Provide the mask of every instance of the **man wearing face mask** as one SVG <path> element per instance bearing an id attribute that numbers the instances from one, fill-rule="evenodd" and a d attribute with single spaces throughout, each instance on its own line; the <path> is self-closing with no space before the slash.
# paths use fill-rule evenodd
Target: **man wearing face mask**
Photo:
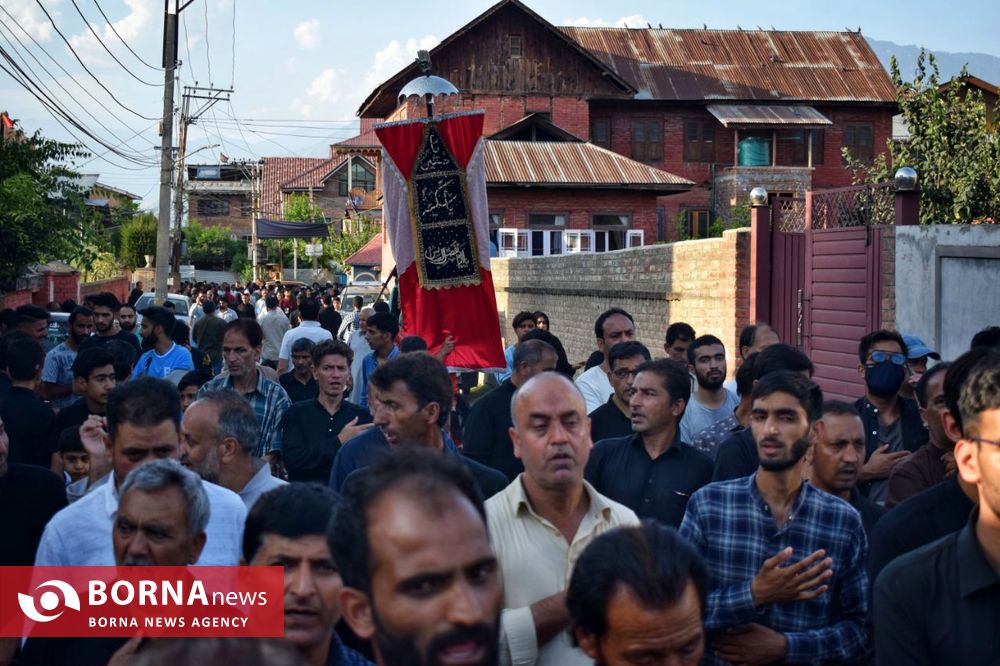
<path id="1" fill-rule="evenodd" d="M 906 377 L 907 346 L 901 335 L 894 331 L 879 330 L 862 337 L 859 347 L 859 372 L 865 379 L 866 395 L 854 402 L 864 425 L 866 441 L 866 461 L 860 473 L 859 483 L 870 499 L 884 505 L 888 494 L 888 478 L 895 466 L 928 441 L 928 433 L 923 425 L 916 402 L 900 396 L 899 392 Z"/>

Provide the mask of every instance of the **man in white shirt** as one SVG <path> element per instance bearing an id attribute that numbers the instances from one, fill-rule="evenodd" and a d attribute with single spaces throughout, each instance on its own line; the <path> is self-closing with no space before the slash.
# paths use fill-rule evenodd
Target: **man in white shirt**
<path id="1" fill-rule="evenodd" d="M 716 422 L 730 417 L 739 404 L 739 396 L 723 387 L 727 372 L 727 365 L 725 347 L 717 337 L 710 335 L 701 335 L 691 344 L 687 351 L 689 366 L 696 378 L 697 388 L 691 395 L 680 424 L 680 437 L 682 442 L 690 444 L 695 435 Z"/>
<path id="2" fill-rule="evenodd" d="M 374 312 L 374 308 L 366 307 L 359 311 L 358 327 L 350 333 L 347 339 L 347 343 L 354 353 L 351 368 L 352 385 L 349 400 L 355 404 L 359 404 L 362 392 L 361 381 L 361 376 L 365 358 L 371 351 L 366 335 L 367 331 L 367 320 Z"/>
<path id="3" fill-rule="evenodd" d="M 263 314 L 259 315 L 258 320 L 263 332 L 262 364 L 277 370 L 280 351 L 284 336 L 291 328 L 289 320 L 283 311 L 279 309 L 276 297 L 269 295 L 262 300 L 266 306 Z"/>
<path id="4" fill-rule="evenodd" d="M 306 299 L 299 308 L 299 314 L 301 318 L 301 322 L 298 326 L 287 331 L 282 338 L 279 354 L 277 371 L 280 376 L 289 370 L 289 360 L 291 356 L 291 348 L 295 341 L 302 338 L 310 339 L 316 344 L 333 338 L 332 334 L 321 326 L 317 320 L 319 315 L 319 304 L 313 299 Z"/>
<path id="5" fill-rule="evenodd" d="M 218 484 L 238 494 L 249 511 L 260 496 L 287 483 L 272 475 L 270 466 L 262 459 L 251 456 L 259 441 L 259 425 L 253 409 L 245 399 L 233 390 L 218 389 L 207 391 L 185 411 L 182 426 L 181 463 L 209 482 Z"/>
<path id="6" fill-rule="evenodd" d="M 504 606 L 501 623 L 501 663 L 559 666 L 593 663 L 579 648 L 573 646 L 568 631 L 569 617 L 565 599 L 568 579 L 577 558 L 594 538 L 620 525 L 633 525 L 639 522 L 633 511 L 600 495 L 582 478 L 591 447 L 590 426 L 582 395 L 567 378 L 550 371 L 533 377 L 518 390 L 513 399 L 514 426 L 510 430 L 516 456 L 524 463 L 525 471 L 503 491 L 485 502 L 492 543 L 500 563 L 504 588 Z"/>
<path id="7" fill-rule="evenodd" d="M 631 315 L 621 308 L 611 308 L 600 315 L 596 321 L 594 329 L 597 347 L 604 355 L 602 363 L 589 369 L 576 378 L 575 382 L 585 400 L 587 415 L 604 404 L 614 392 L 609 377 L 610 372 L 607 356 L 609 350 L 617 343 L 635 339 L 636 334 L 634 321 Z"/>
<path id="8" fill-rule="evenodd" d="M 91 416 L 81 429 L 81 439 L 91 458 L 91 489 L 85 496 L 56 514 L 45 527 L 36 555 L 35 566 L 109 566 L 115 563 L 112 541 L 113 518 L 118 509 L 120 485 L 131 470 L 158 459 L 177 459 L 180 455 L 180 400 L 176 388 L 164 379 L 140 378 L 118 386 L 109 396 L 106 417 Z M 207 540 L 198 560 L 199 565 L 234 566 L 240 562 L 242 530 L 246 514 L 245 506 L 236 493 L 211 483 L 202 482 L 210 507 L 210 515 L 206 530 Z M 110 456 L 110 470 L 106 461 Z"/>

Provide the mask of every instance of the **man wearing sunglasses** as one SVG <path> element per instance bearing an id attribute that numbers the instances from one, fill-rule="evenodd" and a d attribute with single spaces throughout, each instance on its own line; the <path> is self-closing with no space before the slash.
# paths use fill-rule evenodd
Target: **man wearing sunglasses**
<path id="1" fill-rule="evenodd" d="M 916 402 L 898 395 L 907 375 L 907 346 L 901 335 L 894 331 L 879 330 L 862 337 L 859 347 L 859 372 L 865 379 L 866 395 L 854 403 L 864 424 L 866 440 L 866 462 L 860 473 L 859 484 L 873 502 L 884 504 L 888 493 L 887 479 L 895 466 L 928 441 L 928 432 L 923 426 Z"/>

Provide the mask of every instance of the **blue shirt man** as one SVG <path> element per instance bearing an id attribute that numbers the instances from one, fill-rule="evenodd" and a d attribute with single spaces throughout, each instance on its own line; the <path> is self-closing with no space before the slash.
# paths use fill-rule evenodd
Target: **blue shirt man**
<path id="1" fill-rule="evenodd" d="M 713 576 L 706 604 L 705 629 L 716 634 L 712 652 L 706 652 L 705 663 L 745 663 L 754 659 L 797 663 L 850 662 L 865 658 L 868 647 L 867 543 L 860 516 L 846 501 L 820 491 L 802 480 L 801 475 L 812 425 L 822 415 L 822 394 L 817 386 L 797 373 L 782 371 L 762 376 L 752 392 L 751 426 L 760 459 L 758 471 L 750 476 L 707 485 L 691 496 L 679 533 L 700 552 Z"/>
<path id="2" fill-rule="evenodd" d="M 174 343 L 170 335 L 176 321 L 174 317 L 167 309 L 160 306 L 154 306 L 142 310 L 141 334 L 144 342 L 151 343 L 152 348 L 140 356 L 134 367 L 132 378 L 151 377 L 164 379 L 178 370 L 193 370 L 194 366 L 190 351 Z"/>

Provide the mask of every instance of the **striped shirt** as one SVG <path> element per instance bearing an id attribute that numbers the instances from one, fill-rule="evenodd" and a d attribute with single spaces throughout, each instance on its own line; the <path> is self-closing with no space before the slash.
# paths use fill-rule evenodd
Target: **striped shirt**
<path id="1" fill-rule="evenodd" d="M 839 662 L 855 660 L 865 656 L 868 644 L 867 617 L 868 613 L 867 542 L 859 514 L 847 502 L 803 483 L 785 525 L 778 529 L 766 501 L 756 486 L 756 475 L 710 484 L 692 494 L 679 533 L 700 552 L 711 574 L 710 592 L 707 598 L 705 628 L 711 632 L 749 623 L 759 623 L 786 635 L 788 648 L 785 661 L 794 663 Z M 822 548 L 833 561 L 833 576 L 829 581 L 830 590 L 813 600 L 754 605 L 750 585 L 764 561 L 788 546 L 794 550 L 789 565 Z M 717 657 L 706 653 L 703 664 L 721 664 Z"/>
<path id="2" fill-rule="evenodd" d="M 282 423 L 284 415 L 291 403 L 286 392 L 280 384 L 266 378 L 261 372 L 257 370 L 257 382 L 254 390 L 243 395 L 253 409 L 257 417 L 260 430 L 258 443 L 251 455 L 261 457 L 272 451 L 280 451 L 282 444 Z M 198 397 L 202 398 L 207 391 L 221 389 L 234 389 L 232 378 L 227 372 L 209 381 L 199 390 Z"/>

